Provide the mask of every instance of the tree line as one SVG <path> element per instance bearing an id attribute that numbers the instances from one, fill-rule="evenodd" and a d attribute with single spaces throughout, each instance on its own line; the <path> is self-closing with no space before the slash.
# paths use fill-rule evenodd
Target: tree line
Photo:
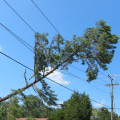
<path id="1" fill-rule="evenodd" d="M 106 107 L 98 108 L 92 108 L 91 102 L 88 95 L 84 94 L 86 93 L 81 94 L 78 92 L 74 92 L 68 100 L 63 102 L 62 104 L 59 104 L 59 108 L 57 105 L 56 107 L 48 106 L 44 104 L 39 96 L 27 95 L 23 96 L 27 99 L 22 98 L 24 97 L 20 95 L 18 97 L 18 95 L 11 98 L 7 101 L 5 103 L 5 101 L 0 104 L 0 120 L 16 120 L 16 118 L 27 118 L 27 120 L 34 120 L 34 118 L 49 118 L 52 120 L 110 120 L 111 118 L 111 114 Z M 118 116 L 115 112 L 113 115 L 113 119 L 116 120 L 120 120 L 120 116 Z"/>

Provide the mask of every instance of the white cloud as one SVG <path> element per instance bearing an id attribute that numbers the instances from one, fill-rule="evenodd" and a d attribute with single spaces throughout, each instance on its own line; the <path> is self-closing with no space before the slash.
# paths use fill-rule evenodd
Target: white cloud
<path id="1" fill-rule="evenodd" d="M 100 107 L 104 106 L 105 102 L 105 100 L 103 100 L 99 101 L 97 104 L 97 102 L 94 104 L 92 105 L 96 107 Z"/>
<path id="2" fill-rule="evenodd" d="M 59 71 L 57 70 L 55 71 L 49 75 L 48 74 L 48 78 L 54 80 L 56 82 L 64 85 L 69 84 L 69 81 L 67 81 L 63 79 L 63 74 Z M 50 67 L 49 70 L 47 71 L 50 71 Z"/>

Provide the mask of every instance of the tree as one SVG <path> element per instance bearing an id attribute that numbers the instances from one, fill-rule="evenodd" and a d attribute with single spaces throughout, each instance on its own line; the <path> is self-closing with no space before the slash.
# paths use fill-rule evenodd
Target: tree
<path id="1" fill-rule="evenodd" d="M 99 120 L 98 113 L 100 110 L 101 109 L 93 108 L 92 109 L 92 113 L 91 120 Z"/>
<path id="2" fill-rule="evenodd" d="M 76 35 L 73 36 L 73 40 L 66 40 L 59 34 L 56 35 L 53 39 L 50 45 L 47 37 L 48 34 L 44 34 L 36 33 L 35 36 L 36 40 L 35 49 L 35 74 L 37 79 L 38 79 L 45 74 L 46 69 L 44 68 L 50 67 L 55 69 L 55 70 L 62 66 L 63 69 L 65 69 L 69 66 L 68 65 L 74 63 L 72 62 L 77 62 L 80 60 L 81 60 L 83 65 L 87 63 L 88 67 L 86 70 L 87 75 L 88 77 L 88 81 L 90 81 L 96 79 L 100 66 L 103 70 L 107 70 L 107 63 L 108 65 L 111 61 L 114 55 L 114 49 L 117 47 L 113 46 L 118 42 L 119 37 L 117 35 L 111 34 L 111 27 L 105 24 L 107 23 L 101 19 L 100 21 L 96 23 L 96 27 L 88 28 L 85 31 L 84 35 L 81 37 L 76 37 Z"/>
<path id="3" fill-rule="evenodd" d="M 1 101 L 0 110 L 0 120 L 7 120 L 7 103 L 3 101 L 2 103 Z"/>
<path id="4" fill-rule="evenodd" d="M 87 77 L 88 75 L 88 82 L 89 82 L 97 78 L 98 73 L 100 68 L 104 70 L 108 70 L 107 65 L 111 62 L 114 55 L 115 50 L 116 46 L 115 45 L 118 41 L 119 37 L 117 35 L 111 34 L 111 27 L 107 25 L 105 21 L 101 20 L 100 21 L 96 23 L 96 27 L 87 28 L 85 31 L 84 35 L 82 37 L 78 37 L 75 35 L 73 36 L 73 40 L 66 40 L 59 34 L 56 35 L 51 42 L 50 44 L 47 38 L 48 34 L 44 34 L 36 33 L 35 36 L 36 41 L 35 42 L 35 46 L 34 50 L 35 56 L 35 67 L 34 71 L 35 81 L 11 94 L 1 99 L 0 98 L 0 102 L 5 100 L 14 95 L 18 94 L 18 91 L 23 91 L 28 88 L 39 82 L 42 84 L 41 95 L 42 97 L 43 95 L 43 100 L 49 104 L 49 102 L 51 103 L 55 103 L 54 100 L 51 100 L 52 96 L 54 96 L 55 95 L 50 93 L 50 88 L 45 81 L 46 77 L 57 69 L 59 68 L 64 69 L 68 69 L 68 66 L 74 62 L 76 62 L 81 61 L 82 65 L 87 65 L 86 72 Z M 46 68 L 49 68 L 47 67 L 51 67 L 51 71 L 46 72 Z M 44 99 L 45 98 L 47 98 L 47 102 L 46 99 Z"/>
<path id="5" fill-rule="evenodd" d="M 90 120 L 91 115 L 92 111 L 92 108 L 91 103 L 89 99 L 89 96 L 87 95 L 84 94 L 86 93 L 80 94 L 78 92 L 74 92 L 69 100 L 65 102 L 64 103 L 62 108 L 57 110 L 56 114 L 53 119 L 58 120 Z"/>
<path id="6" fill-rule="evenodd" d="M 97 120 L 110 120 L 111 118 L 111 111 L 110 113 L 106 107 L 103 107 L 99 109 L 97 115 L 99 119 Z M 113 119 L 115 120 L 119 120 L 119 118 L 117 114 L 113 112 Z"/>
<path id="7" fill-rule="evenodd" d="M 7 110 L 8 115 L 7 116 L 9 120 L 15 120 L 16 118 L 20 118 L 21 114 L 21 108 L 20 110 L 19 100 L 17 96 L 13 96 L 15 97 L 10 98 L 10 101 L 8 101 L 8 112 Z"/>
<path id="8" fill-rule="evenodd" d="M 6 102 L 2 102 L 1 106 L 0 107 L 0 120 L 15 120 L 16 118 L 20 118 L 21 116 L 21 112 L 20 105 L 17 103 L 19 102 L 17 97 L 15 96 L 11 98 Z"/>
<path id="9" fill-rule="evenodd" d="M 26 99 L 22 99 L 23 103 L 22 108 L 24 112 L 23 111 L 22 116 L 26 117 L 30 116 L 34 118 L 40 118 L 45 117 L 44 114 L 46 113 L 44 113 L 47 106 L 45 106 L 41 99 L 37 96 L 29 95 L 25 97 L 27 98 Z"/>
<path id="10" fill-rule="evenodd" d="M 51 107 L 44 104 L 39 96 L 27 95 L 29 96 L 24 95 L 24 96 L 19 95 L 19 96 L 17 95 L 5 102 L 1 102 L 0 109 L 0 120 L 15 120 L 17 118 L 26 118 L 34 120 L 32 119 L 35 118 L 50 118 L 51 115 L 56 111 L 55 108 L 49 108 Z"/>

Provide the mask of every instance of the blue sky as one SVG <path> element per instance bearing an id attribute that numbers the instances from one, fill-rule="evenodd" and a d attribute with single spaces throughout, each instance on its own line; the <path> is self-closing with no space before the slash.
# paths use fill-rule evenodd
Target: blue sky
<path id="1" fill-rule="evenodd" d="M 119 14 L 120 8 L 119 6 L 120 2 L 119 0 L 76 0 L 72 1 L 68 0 L 35 0 L 34 1 L 39 7 L 42 11 L 54 25 L 60 33 L 65 39 L 71 40 L 73 35 L 82 36 L 84 31 L 87 27 L 94 27 L 96 22 L 102 19 L 107 22 L 106 23 L 112 27 L 112 33 L 120 36 L 119 25 L 120 27 L 120 18 Z M 70 66 L 68 71 L 77 77 L 70 76 L 63 73 L 63 72 L 67 73 L 67 71 L 57 71 L 49 77 L 54 80 L 70 88 L 70 89 L 77 90 L 81 93 L 86 92 L 84 93 L 89 94 L 90 98 L 110 107 L 111 103 L 110 102 L 110 88 L 104 85 L 110 83 L 110 78 L 107 76 L 108 74 L 112 76 L 114 80 L 113 83 L 120 83 L 120 65 L 119 61 L 120 51 L 120 43 L 118 43 L 114 58 L 113 57 L 112 64 L 108 65 L 109 69 L 106 71 L 99 70 L 101 71 L 98 76 L 98 79 L 89 83 L 86 82 L 85 66 L 83 66 L 79 63 L 74 63 L 73 65 L 74 67 Z M 55 30 L 40 12 L 36 9 L 31 0 L 21 0 L 17 1 L 11 0 L 7 1 L 16 11 L 35 31 L 40 33 L 44 33 L 48 32 L 49 34 L 48 38 L 51 42 L 52 37 L 58 33 Z M 7 58 L 0 53 L 0 82 L 1 80 L 0 89 L 0 96 L 3 97 L 10 93 L 12 89 L 17 89 L 22 87 L 25 85 L 24 74 L 25 68 Z M 1 51 L 22 63 L 29 67 L 33 69 L 34 67 L 34 54 L 30 51 L 24 46 L 6 30 L 0 25 L 0 51 Z M 33 48 L 35 43 L 34 33 L 15 13 L 11 10 L 3 0 L 0 0 L 0 22 L 31 45 Z M 58 103 L 66 100 L 70 98 L 72 92 L 54 83 L 47 81 L 50 85 L 52 90 L 54 90 L 57 95 L 59 100 Z M 120 97 L 119 93 L 120 89 L 120 85 L 116 85 L 118 86 L 114 86 L 114 108 L 120 108 Z M 28 94 L 37 94 L 30 88 L 24 92 Z M 30 78 L 34 73 L 27 69 L 27 77 Z M 101 107 L 101 105 L 95 102 L 92 102 L 93 107 Z M 114 111 L 120 115 L 120 109 L 114 109 Z M 39 84 L 36 85 L 40 88 L 42 86 Z M 75 67 L 79 68 L 80 70 L 73 68 Z"/>

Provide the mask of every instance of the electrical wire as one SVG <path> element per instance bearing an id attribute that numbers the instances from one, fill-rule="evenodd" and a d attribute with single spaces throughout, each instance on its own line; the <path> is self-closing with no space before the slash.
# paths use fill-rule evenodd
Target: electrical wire
<path id="1" fill-rule="evenodd" d="M 32 71 L 35 71 L 25 65 L 21 63 L 7 55 L 2 52 L 0 52 L 0 53 L 10 59 L 19 64 L 28 69 Z M 47 77 L 46 76 L 47 79 L 65 88 L 73 92 L 75 91 L 71 89 L 53 80 Z M 107 107 L 108 108 L 110 107 L 108 106 L 103 104 L 95 100 L 91 99 L 90 100 L 92 101 L 100 104 Z"/>
<path id="2" fill-rule="evenodd" d="M 79 68 L 72 65 L 69 65 L 72 67 L 80 71 L 85 73 L 87 71 L 84 71 L 80 69 Z M 107 81 L 100 78 L 96 78 L 99 79 L 106 82 Z"/>
<path id="3" fill-rule="evenodd" d="M 108 78 L 108 75 L 105 74 L 100 71 L 99 71 L 102 75 Z"/>
<path id="4" fill-rule="evenodd" d="M 15 9 L 13 9 L 13 7 L 5 0 L 3 0 L 10 9 L 23 21 L 35 34 L 35 31 L 23 18 L 17 13 Z"/>
<path id="5" fill-rule="evenodd" d="M 84 78 L 80 78 L 80 77 L 73 74 L 67 71 L 69 74 L 68 75 L 75 77 L 81 80 L 86 83 L 83 79 Z M 100 91 L 104 92 L 102 93 L 106 93 L 109 94 L 107 92 L 101 89 L 94 86 L 95 85 L 87 84 L 99 90 Z M 65 72 L 64 74 L 66 74 Z M 62 71 L 62 73 L 63 73 L 63 72 Z"/>
<path id="6" fill-rule="evenodd" d="M 17 35 L 9 29 L 7 27 L 1 23 L 0 24 L 4 29 L 5 29 L 12 35 L 20 42 L 32 52 L 33 52 L 34 54 L 33 47 L 24 40 Z"/>
<path id="7" fill-rule="evenodd" d="M 34 5 L 45 18 L 49 23 L 55 30 L 59 35 L 59 31 L 57 29 L 48 18 L 37 5 L 33 0 L 30 1 L 34 4 Z"/>
<path id="8" fill-rule="evenodd" d="M 72 65 L 69 65 L 72 67 L 76 69 L 85 73 L 87 71 L 84 71 Z"/>
<path id="9" fill-rule="evenodd" d="M 0 53 L 10 59 L 19 64 L 28 69 L 32 71 L 35 71 L 25 65 L 19 62 L 11 57 L 0 51 Z"/>

